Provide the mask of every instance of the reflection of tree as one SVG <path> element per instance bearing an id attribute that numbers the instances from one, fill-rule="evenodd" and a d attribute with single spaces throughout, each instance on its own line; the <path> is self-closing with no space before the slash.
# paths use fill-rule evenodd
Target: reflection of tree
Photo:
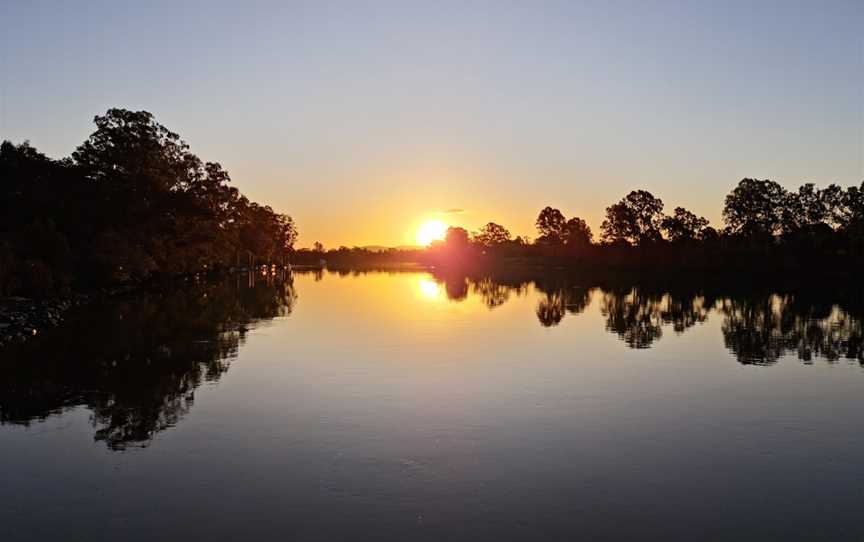
<path id="1" fill-rule="evenodd" d="M 745 364 L 773 364 L 783 353 L 782 337 L 778 314 L 773 310 L 771 297 L 763 297 L 758 299 L 738 298 L 724 300 L 720 308 L 725 317 L 721 327 L 726 347 L 735 354 L 739 362 Z"/>
<path id="2" fill-rule="evenodd" d="M 679 334 L 694 326 L 705 322 L 715 303 L 713 298 L 692 294 L 678 295 L 671 293 L 665 296 L 660 315 L 661 320 L 666 324 L 672 324 L 674 331 Z"/>
<path id="3" fill-rule="evenodd" d="M 832 362 L 845 358 L 863 363 L 862 342 L 864 335 L 864 324 L 841 307 L 807 300 L 791 295 L 742 296 L 724 300 L 720 308 L 723 315 L 722 331 L 726 347 L 734 354 L 740 363 L 766 365 L 774 364 L 783 356 L 794 352 L 800 360 L 809 363 L 817 356 Z"/>
<path id="4" fill-rule="evenodd" d="M 675 294 L 636 288 L 605 290 L 601 301 L 601 312 L 606 318 L 606 330 L 616 334 L 631 348 L 649 348 L 654 342 L 662 337 L 664 325 L 671 324 L 675 332 L 681 333 L 698 323 L 704 322 L 713 306 L 713 301 L 694 294 Z"/>
<path id="5" fill-rule="evenodd" d="M 607 318 L 606 325 L 607 330 L 616 334 L 632 348 L 648 348 L 656 340 L 662 336 L 662 321 L 660 317 L 660 308 L 662 297 L 658 295 L 645 294 L 637 288 L 627 291 L 616 291 L 604 292 L 601 301 L 601 312 Z"/>
<path id="6" fill-rule="evenodd" d="M 565 310 L 563 300 L 560 292 L 556 292 L 548 294 L 538 302 L 536 312 L 538 319 L 542 326 L 547 327 L 558 325 L 565 315 Z"/>
<path id="7" fill-rule="evenodd" d="M 445 292 L 448 300 L 455 301 L 461 301 L 467 298 L 469 291 L 467 276 L 456 274 L 444 276 L 444 280 Z"/>
<path id="8" fill-rule="evenodd" d="M 590 301 L 591 294 L 590 290 L 580 287 L 563 287 L 550 291 L 546 291 L 544 297 L 539 300 L 536 310 L 537 317 L 542 326 L 549 327 L 557 325 L 562 320 L 566 313 L 579 314 L 584 311 Z"/>
<path id="9" fill-rule="evenodd" d="M 631 348 L 650 348 L 670 328 L 680 334 L 706 321 L 710 313 L 716 312 L 722 317 L 721 328 L 725 344 L 742 364 L 772 364 L 784 355 L 793 353 L 805 363 L 820 358 L 833 361 L 845 358 L 864 362 L 863 296 L 860 289 L 837 284 L 839 291 L 827 291 L 823 288 L 782 294 L 755 293 L 740 284 L 710 285 L 706 290 L 686 281 L 648 280 L 635 287 L 627 276 L 582 277 L 532 270 L 500 269 L 483 274 L 474 275 L 437 270 L 432 272 L 437 282 L 443 283 L 449 300 L 460 301 L 467 297 L 470 289 L 491 310 L 504 304 L 514 295 L 521 296 L 533 288 L 540 294 L 535 310 L 540 326 L 551 327 L 558 325 L 567 314 L 578 314 L 585 310 L 597 285 L 601 283 L 600 310 L 606 321 L 606 330 L 615 334 Z"/>
<path id="10" fill-rule="evenodd" d="M 504 304 L 510 297 L 511 291 L 515 288 L 493 281 L 490 277 L 486 277 L 473 284 L 473 293 L 481 297 L 484 303 L 490 310 Z"/>
<path id="11" fill-rule="evenodd" d="M 220 284 L 199 284 L 183 290 L 112 301 L 100 306 L 86 308 L 81 315 L 43 339 L 21 347 L 13 355 L 14 363 L 0 367 L 0 423 L 26 423 L 81 404 L 92 411 L 92 421 L 96 429 L 95 437 L 113 449 L 146 444 L 157 433 L 179 422 L 192 405 L 195 391 L 203 382 L 216 381 L 224 374 L 244 339 L 249 322 L 290 314 L 296 298 L 291 282 L 260 282 L 248 288 L 231 280 Z"/>
<path id="12" fill-rule="evenodd" d="M 458 281 L 453 280 L 445 282 L 445 291 L 448 299 L 452 301 L 461 301 L 467 298 L 468 292 L 468 284 L 466 280 Z"/>

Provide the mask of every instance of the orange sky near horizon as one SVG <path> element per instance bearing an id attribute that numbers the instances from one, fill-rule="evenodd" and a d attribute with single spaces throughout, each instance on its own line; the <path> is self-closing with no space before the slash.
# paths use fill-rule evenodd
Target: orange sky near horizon
<path id="1" fill-rule="evenodd" d="M 715 186 L 709 190 L 704 187 L 697 193 L 671 185 L 668 178 L 639 185 L 611 175 L 596 174 L 597 182 L 567 182 L 547 175 L 546 192 L 530 188 L 536 183 L 520 181 L 518 171 L 468 174 L 459 171 L 443 170 L 425 173 L 397 173 L 391 178 L 385 175 L 370 175 L 367 182 L 360 174 L 356 183 L 345 183 L 347 190 L 340 191 L 341 197 L 331 199 L 321 204 L 279 203 L 286 197 L 277 191 L 254 196 L 273 203 L 274 208 L 294 216 L 300 233 L 297 247 L 308 247 L 318 240 L 327 248 L 362 246 L 384 246 L 389 247 L 417 245 L 416 232 L 426 222 L 433 220 L 475 231 L 490 221 L 506 226 L 513 236 L 521 235 L 534 239 L 537 235 L 534 223 L 541 209 L 548 205 L 558 208 L 569 218 L 577 215 L 587 221 L 597 240 L 606 208 L 634 189 L 647 189 L 663 200 L 668 213 L 680 204 L 709 219 L 715 225 L 720 222 L 723 199 L 744 175 L 725 182 L 714 182 Z M 671 188 L 680 193 L 681 198 L 670 197 Z M 664 191 L 651 186 L 666 186 Z"/>

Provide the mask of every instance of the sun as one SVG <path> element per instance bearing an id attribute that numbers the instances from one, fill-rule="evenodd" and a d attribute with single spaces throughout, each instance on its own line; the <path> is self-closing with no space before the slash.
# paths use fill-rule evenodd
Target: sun
<path id="1" fill-rule="evenodd" d="M 439 220 L 428 220 L 421 225 L 417 231 L 416 236 L 417 243 L 421 245 L 428 245 L 437 240 L 444 240 L 448 226 Z"/>

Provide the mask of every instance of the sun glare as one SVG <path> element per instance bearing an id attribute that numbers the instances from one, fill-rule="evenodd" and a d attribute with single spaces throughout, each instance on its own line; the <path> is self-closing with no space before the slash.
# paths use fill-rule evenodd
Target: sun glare
<path id="1" fill-rule="evenodd" d="M 437 240 L 444 240 L 448 226 L 439 220 L 428 220 L 421 225 L 416 234 L 416 240 L 418 244 L 424 245 L 428 245 Z"/>
<path id="2" fill-rule="evenodd" d="M 420 293 L 422 297 L 431 300 L 437 300 L 441 295 L 441 286 L 436 282 L 428 278 L 421 278 L 418 284 Z"/>

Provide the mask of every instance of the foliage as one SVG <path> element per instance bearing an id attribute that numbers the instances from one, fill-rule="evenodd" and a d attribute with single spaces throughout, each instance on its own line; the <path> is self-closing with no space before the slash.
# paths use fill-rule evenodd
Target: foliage
<path id="1" fill-rule="evenodd" d="M 0 275 L 0 294 L 42 294 L 74 285 L 145 281 L 155 277 L 184 274 L 233 265 L 240 259 L 277 260 L 291 252 L 298 232 L 291 218 L 247 199 L 231 184 L 229 174 L 216 162 L 202 162 L 179 136 L 157 122 L 149 112 L 112 109 L 94 119 L 97 128 L 72 154 L 71 158 L 51 160 L 25 142 L 19 145 L 4 141 L 0 147 L 0 253 L 5 265 Z M 37 282 L 27 277 L 34 272 L 40 277 Z"/>
<path id="2" fill-rule="evenodd" d="M 566 219 L 560 210 L 547 206 L 540 213 L 535 223 L 539 236 L 537 242 L 543 244 L 558 245 L 563 244 L 565 233 Z"/>
<path id="3" fill-rule="evenodd" d="M 603 240 L 610 243 L 623 242 L 634 245 L 644 245 L 662 240 L 661 230 L 663 219 L 663 201 L 644 190 L 636 190 L 631 192 L 620 201 L 606 209 L 606 218 L 601 226 Z"/>
<path id="4" fill-rule="evenodd" d="M 473 238 L 473 242 L 484 246 L 488 248 L 498 246 L 508 242 L 511 240 L 511 233 L 505 227 L 489 221 Z"/>
<path id="5" fill-rule="evenodd" d="M 540 212 L 535 223 L 539 234 L 536 243 L 540 245 L 559 246 L 565 246 L 579 248 L 590 246 L 593 237 L 591 229 L 583 219 L 576 217 L 568 219 L 557 209 L 548 206 Z"/>
<path id="6" fill-rule="evenodd" d="M 661 220 L 661 226 L 668 240 L 674 242 L 681 242 L 697 240 L 702 238 L 703 234 L 708 226 L 709 221 L 703 217 L 699 217 L 682 207 L 675 207 L 674 215 L 665 217 Z"/>
<path id="7" fill-rule="evenodd" d="M 777 183 L 769 180 L 760 180 L 744 178 L 730 194 L 726 196 L 723 212 L 723 216 L 727 226 L 727 233 L 750 239 L 764 240 L 780 234 L 783 222 L 784 206 L 788 199 L 786 191 Z"/>
<path id="8" fill-rule="evenodd" d="M 467 247 L 470 242 L 469 234 L 464 228 L 458 227 L 449 227 L 446 232 L 444 243 L 451 248 L 458 248 Z"/>
<path id="9" fill-rule="evenodd" d="M 593 236 L 590 228 L 584 220 L 578 217 L 574 217 L 567 220 L 564 227 L 563 238 L 565 245 L 571 248 L 583 248 L 591 245 Z"/>

